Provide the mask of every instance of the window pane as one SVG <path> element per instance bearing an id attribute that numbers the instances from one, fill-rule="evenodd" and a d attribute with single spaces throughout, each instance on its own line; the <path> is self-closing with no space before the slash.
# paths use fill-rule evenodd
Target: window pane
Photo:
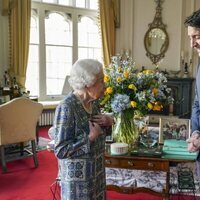
<path id="1" fill-rule="evenodd" d="M 35 17 L 31 17 L 31 21 L 30 34 L 30 43 L 37 43 L 38 45 L 39 41 L 39 33 L 38 29 L 39 31 L 38 27 L 37 18 Z"/>
<path id="2" fill-rule="evenodd" d="M 87 17 L 82 17 L 80 22 L 78 24 L 78 45 L 81 46 L 95 47 L 99 47 L 101 46 L 100 41 L 100 39 L 98 27 L 94 22 L 95 21 Z"/>
<path id="3" fill-rule="evenodd" d="M 59 0 L 59 4 L 64 5 L 70 5 L 70 0 Z"/>
<path id="4" fill-rule="evenodd" d="M 53 3 L 57 4 L 57 0 L 42 0 L 42 2 L 47 3 Z"/>
<path id="5" fill-rule="evenodd" d="M 46 44 L 58 44 L 62 45 L 63 44 L 68 45 L 72 45 L 72 31 L 71 24 L 70 22 L 65 20 L 65 19 L 62 15 L 55 13 L 51 13 L 53 14 L 49 14 L 49 17 L 45 19 L 45 32 Z"/>
<path id="6" fill-rule="evenodd" d="M 76 7 L 86 8 L 84 7 L 86 7 L 85 0 L 76 0 Z"/>
<path id="7" fill-rule="evenodd" d="M 98 0 L 90 0 L 90 4 L 89 8 L 92 9 L 96 9 L 97 11 L 98 7 Z"/>
<path id="8" fill-rule="evenodd" d="M 38 45 L 30 45 L 29 48 L 29 56 L 27 69 L 26 76 L 26 84 L 25 82 L 26 90 L 30 90 L 30 95 L 39 95 L 39 60 L 38 49 Z"/>
<path id="9" fill-rule="evenodd" d="M 101 49 L 89 48 L 79 48 L 78 51 L 78 57 L 79 59 L 90 58 L 96 59 L 100 61 L 101 62 L 102 62 Z"/>
<path id="10" fill-rule="evenodd" d="M 47 67 L 46 71 L 47 89 L 47 95 L 54 95 L 61 94 L 64 82 L 66 75 L 69 75 L 70 73 L 71 68 L 72 64 L 72 48 L 68 47 L 61 47 L 51 46 L 47 46 L 46 49 L 46 59 Z"/>

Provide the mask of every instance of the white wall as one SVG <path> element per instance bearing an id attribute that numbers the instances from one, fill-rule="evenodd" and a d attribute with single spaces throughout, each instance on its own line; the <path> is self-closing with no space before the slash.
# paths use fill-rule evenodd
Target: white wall
<path id="1" fill-rule="evenodd" d="M 123 50 L 127 49 L 132 50 L 133 40 L 133 17 L 134 19 L 133 6 L 134 0 L 121 0 L 120 5 L 120 28 L 117 28 L 116 31 L 117 40 L 116 43 L 116 53 L 120 53 L 122 49 Z"/>
<path id="2" fill-rule="evenodd" d="M 147 68 L 153 68 L 153 65 L 151 61 L 146 55 L 144 44 L 144 36 L 148 28 L 148 24 L 153 22 L 156 10 L 156 4 L 154 0 L 121 0 L 121 25 L 119 29 L 117 29 L 117 52 L 121 52 L 121 49 L 129 49 L 134 60 L 135 60 L 137 68 L 141 69 L 141 66 L 145 66 Z M 191 14 L 195 10 L 200 9 L 200 0 L 165 0 L 162 6 L 162 22 L 167 25 L 166 30 L 169 36 L 169 47 L 162 62 L 160 64 L 159 68 L 163 70 L 166 69 L 167 71 L 172 70 L 184 70 L 180 65 L 180 59 L 181 51 L 184 51 L 185 57 L 187 56 L 187 63 L 189 59 L 189 55 L 192 55 L 192 51 L 189 45 L 189 39 L 187 35 L 187 30 L 184 25 L 184 21 L 185 17 Z M 195 67 L 198 60 L 198 55 L 193 51 L 193 68 Z M 194 69 L 190 69 L 191 73 L 195 74 Z"/>

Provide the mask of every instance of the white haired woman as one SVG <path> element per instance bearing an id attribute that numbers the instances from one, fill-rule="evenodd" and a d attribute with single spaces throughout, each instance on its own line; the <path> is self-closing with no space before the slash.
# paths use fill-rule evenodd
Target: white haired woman
<path id="1" fill-rule="evenodd" d="M 109 116 L 101 114 L 97 100 L 103 96 L 105 90 L 103 68 L 101 63 L 96 60 L 90 59 L 81 59 L 74 64 L 72 68 L 69 80 L 69 84 L 73 88 L 73 92 L 69 93 L 65 98 L 58 106 L 56 110 L 54 123 L 55 133 L 55 153 L 59 161 L 59 173 L 61 180 L 61 200 L 87 200 L 106 199 L 106 186 L 104 162 L 105 142 L 105 128 L 112 125 L 113 119 Z"/>

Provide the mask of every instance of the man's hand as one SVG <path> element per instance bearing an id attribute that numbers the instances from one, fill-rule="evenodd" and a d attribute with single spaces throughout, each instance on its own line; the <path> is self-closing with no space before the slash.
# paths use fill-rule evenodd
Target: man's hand
<path id="1" fill-rule="evenodd" d="M 188 151 L 191 152 L 195 152 L 200 150 L 200 133 L 199 131 L 195 131 L 191 134 L 193 135 L 187 140 L 188 144 Z"/>

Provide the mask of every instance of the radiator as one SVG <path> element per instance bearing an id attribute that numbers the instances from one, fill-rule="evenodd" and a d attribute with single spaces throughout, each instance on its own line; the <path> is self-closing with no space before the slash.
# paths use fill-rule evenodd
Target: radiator
<path id="1" fill-rule="evenodd" d="M 50 109 L 46 110 L 43 110 L 42 115 L 40 117 L 39 122 L 39 126 L 49 126 L 53 125 L 53 124 L 55 109 Z"/>

